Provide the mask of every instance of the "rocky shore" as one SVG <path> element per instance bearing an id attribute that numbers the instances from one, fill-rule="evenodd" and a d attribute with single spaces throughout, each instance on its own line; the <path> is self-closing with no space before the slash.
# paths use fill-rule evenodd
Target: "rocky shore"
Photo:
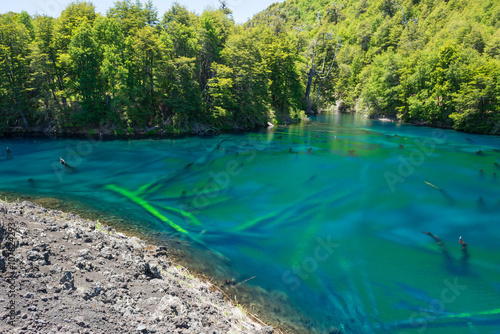
<path id="1" fill-rule="evenodd" d="M 222 293 L 211 284 L 200 280 L 189 273 L 186 269 L 170 262 L 168 248 L 149 245 L 135 237 L 129 237 L 95 221 L 85 220 L 76 215 L 47 209 L 27 201 L 11 203 L 0 201 L 0 333 L 263 333 L 273 333 L 273 329 L 250 318 L 242 307 L 225 301 Z"/>

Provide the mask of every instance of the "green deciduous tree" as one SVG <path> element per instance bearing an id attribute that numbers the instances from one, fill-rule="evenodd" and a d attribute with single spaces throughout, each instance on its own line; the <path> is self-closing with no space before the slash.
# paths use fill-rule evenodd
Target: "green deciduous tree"
<path id="1" fill-rule="evenodd" d="M 200 69 L 199 82 L 204 91 L 208 81 L 212 76 L 210 69 L 213 62 L 220 62 L 220 58 L 226 42 L 234 25 L 233 21 L 227 17 L 226 13 L 221 10 L 214 11 L 212 10 L 207 10 L 202 15 L 200 19 L 199 39 L 201 44 L 200 53 Z"/>
<path id="2" fill-rule="evenodd" d="M 214 75 L 209 81 L 208 97 L 206 103 L 209 109 L 217 119 L 228 124 L 242 123 L 250 127 L 254 127 L 259 124 L 264 124 L 270 115 L 270 104 L 269 83 L 267 65 L 263 57 L 263 53 L 257 40 L 259 33 L 248 29 L 230 37 L 224 50 L 221 55 L 223 59 L 223 64 L 214 64 L 212 68 Z"/>
<path id="3" fill-rule="evenodd" d="M 270 83 L 269 88 L 270 94 L 271 106 L 278 117 L 286 117 L 290 115 L 295 115 L 298 110 L 302 109 L 304 100 L 305 88 L 302 82 L 297 66 L 299 59 L 289 40 L 284 36 L 279 36 L 282 38 L 274 38 L 269 30 L 264 30 L 262 42 L 263 54 Z"/>
<path id="4" fill-rule="evenodd" d="M 173 48 L 173 57 L 181 57 L 192 58 L 197 56 L 199 48 L 197 36 L 197 22 L 198 18 L 192 13 L 188 11 L 186 7 L 182 6 L 177 3 L 174 3 L 169 11 L 165 13 L 161 22 L 162 26 L 170 36 Z"/>
<path id="5" fill-rule="evenodd" d="M 101 65 L 103 57 L 103 52 L 96 39 L 94 31 L 89 24 L 84 23 L 76 32 L 69 46 L 69 53 L 72 66 L 71 74 L 72 80 L 72 88 L 81 99 L 81 104 L 82 110 L 79 116 L 78 120 L 93 124 L 99 123 L 103 116 L 103 92 L 104 86 L 101 74 Z"/>
<path id="6" fill-rule="evenodd" d="M 13 114 L 18 114 L 21 116 L 22 124 L 25 128 L 29 127 L 28 119 L 26 114 L 30 109 L 33 104 L 33 97 L 29 86 L 30 70 L 28 58 L 30 53 L 29 43 L 30 39 L 30 33 L 24 24 L 19 22 L 16 14 L 8 14 L 0 16 L 0 79 L 1 109 L 6 116 Z"/>
<path id="7" fill-rule="evenodd" d="M 98 17 L 94 24 L 94 31 L 95 39 L 101 48 L 102 52 L 102 62 L 100 68 L 100 74 L 102 79 L 103 89 L 106 101 L 106 109 L 111 113 L 108 115 L 114 119 L 120 117 L 116 110 L 117 106 L 124 97 L 126 93 L 126 82 L 128 74 L 128 70 L 126 65 L 125 46 L 125 38 L 120 25 L 117 20 L 112 19 L 105 17 Z"/>
<path id="8" fill-rule="evenodd" d="M 392 116 L 396 116 L 398 107 L 400 106 L 398 87 L 400 83 L 400 77 L 399 72 L 401 65 L 401 58 L 393 52 L 389 51 L 374 58 L 372 66 L 370 66 L 370 76 L 369 80 L 364 87 L 361 93 L 362 105 L 370 114 L 381 114 L 385 113 Z"/>

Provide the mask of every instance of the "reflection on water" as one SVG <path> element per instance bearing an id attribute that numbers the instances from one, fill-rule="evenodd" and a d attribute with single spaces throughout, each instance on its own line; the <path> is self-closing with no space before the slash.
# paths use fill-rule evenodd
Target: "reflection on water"
<path id="1" fill-rule="evenodd" d="M 3 139 L 0 143 L 11 148 L 13 159 L 2 156 L 0 163 L 2 179 L 0 190 L 73 199 L 114 215 L 126 218 L 122 223 L 162 240 L 174 237 L 191 245 L 199 262 L 190 264 L 213 274 L 217 271 L 234 273 L 236 282 L 255 277 L 239 287 L 253 291 L 253 302 L 267 303 L 256 291 L 266 291 L 283 303 L 283 309 L 268 309 L 270 318 L 282 318 L 293 313 L 297 323 L 312 332 L 325 332 L 337 328 L 349 333 L 391 332 L 396 333 L 438 333 L 495 333 L 500 327 L 500 250 L 498 246 L 500 211 L 500 198 L 497 175 L 500 171 L 500 138 L 369 120 L 355 115 L 320 115 L 301 125 L 279 127 L 256 133 L 154 140 L 114 141 L 21 139 Z M 460 235 L 469 244 L 466 258 L 458 241 Z M 421 231 L 430 231 L 442 241 L 442 246 Z M 61 156 L 72 168 L 58 164 Z"/>

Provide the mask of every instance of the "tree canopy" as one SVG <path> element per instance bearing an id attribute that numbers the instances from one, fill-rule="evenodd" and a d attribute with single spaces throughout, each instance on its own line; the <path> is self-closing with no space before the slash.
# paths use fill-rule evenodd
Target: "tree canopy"
<path id="1" fill-rule="evenodd" d="M 92 3 L 85 1 L 73 2 L 66 7 L 58 18 L 39 15 L 32 17 L 25 12 L 0 14 L 0 107 L 1 131 L 14 128 L 23 128 L 34 131 L 49 129 L 91 129 L 98 126 L 108 127 L 122 133 L 132 132 L 140 128 L 155 128 L 170 132 L 200 132 L 236 129 L 251 129 L 264 125 L 269 121 L 289 121 L 300 116 L 302 97 L 299 60 L 286 35 L 280 37 L 280 43 L 273 42 L 273 31 L 262 26 L 253 32 L 236 25 L 224 0 L 219 8 L 208 9 L 198 16 L 177 2 L 161 16 L 151 1 L 146 2 L 123 0 L 115 3 L 104 16 L 96 12 Z"/>
<path id="2" fill-rule="evenodd" d="M 266 25 L 305 40 L 306 46 L 300 50 L 307 61 L 306 66 L 316 72 L 335 58 L 334 67 L 328 78 L 322 80 L 321 75 L 315 75 L 312 83 L 311 104 L 316 109 L 327 108 L 335 103 L 342 109 L 359 111 L 371 116 L 382 116 L 398 118 L 406 121 L 453 128 L 464 131 L 500 134 L 500 90 L 498 74 L 500 70 L 500 2 L 492 0 L 356 0 L 288 0 L 281 3 L 275 3 L 254 17 L 246 26 Z M 337 39 L 341 41 L 341 47 L 337 55 L 334 45 Z"/>
<path id="3" fill-rule="evenodd" d="M 336 107 L 341 110 L 355 110 L 371 116 L 395 117 L 405 121 L 453 128 L 464 131 L 497 134 L 500 130 L 500 3 L 493 0 L 289 0 L 271 5 L 244 24 L 236 25 L 226 1 L 220 1 L 220 8 L 209 8 L 199 15 L 176 3 L 162 16 L 151 1 L 125 0 L 116 2 L 103 17 L 89 1 L 79 1 L 69 4 L 57 18 L 40 15 L 31 16 L 25 12 L 0 14 L 0 132 L 15 128 L 41 130 L 50 129 L 87 129 L 100 126 L 124 132 L 153 127 L 170 132 L 200 132 L 236 129 L 251 129 L 271 122 L 288 122 L 301 117 L 305 111 L 320 111 Z"/>

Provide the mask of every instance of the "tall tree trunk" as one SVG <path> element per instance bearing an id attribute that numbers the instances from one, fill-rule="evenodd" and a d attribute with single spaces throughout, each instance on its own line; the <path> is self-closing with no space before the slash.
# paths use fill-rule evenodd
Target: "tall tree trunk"
<path id="1" fill-rule="evenodd" d="M 60 92 L 61 91 L 63 90 L 63 84 L 61 76 L 60 77 L 58 69 L 55 59 L 51 59 L 55 72 L 56 80 L 58 84 Z"/>
<path id="2" fill-rule="evenodd" d="M 22 112 L 22 107 L 19 101 L 19 97 L 17 92 L 13 87 L 12 89 L 18 110 L 20 114 L 24 124 L 26 131 L 29 127 L 27 120 L 23 111 Z"/>
<path id="3" fill-rule="evenodd" d="M 309 99 L 310 94 L 312 85 L 312 83 L 314 75 L 314 64 L 313 66 L 310 70 L 308 76 L 308 81 L 306 89 L 305 98 L 308 99 Z"/>
<path id="4" fill-rule="evenodd" d="M 19 110 L 20 113 L 25 127 L 26 129 L 27 131 L 29 127 L 29 126 L 26 118 L 23 111 L 21 110 Z"/>
<path id="5" fill-rule="evenodd" d="M 305 97 L 306 103 L 306 113 L 311 113 L 312 111 L 312 107 L 310 101 L 310 94 L 312 86 L 313 79 L 315 72 L 314 65 L 312 65 L 308 75 L 308 81 L 306 89 Z"/>

